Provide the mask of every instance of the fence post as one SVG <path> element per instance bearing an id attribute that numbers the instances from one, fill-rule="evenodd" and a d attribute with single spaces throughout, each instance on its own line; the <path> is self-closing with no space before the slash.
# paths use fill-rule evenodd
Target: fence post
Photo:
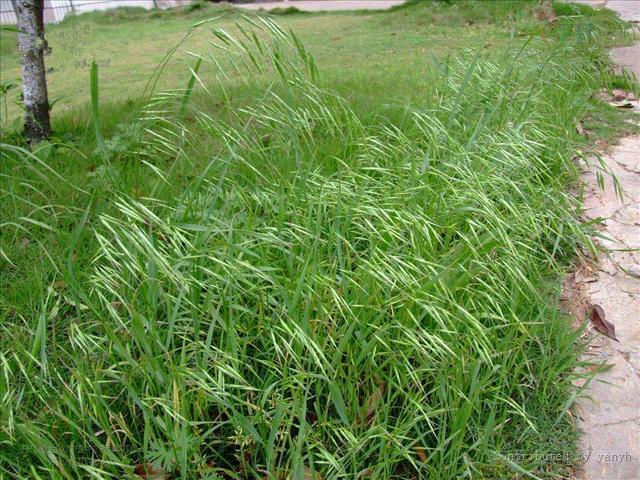
<path id="1" fill-rule="evenodd" d="M 71 10 L 75 15 L 76 11 L 75 6 L 74 7 L 73 0 L 69 0 L 70 8 L 71 6 Z"/>

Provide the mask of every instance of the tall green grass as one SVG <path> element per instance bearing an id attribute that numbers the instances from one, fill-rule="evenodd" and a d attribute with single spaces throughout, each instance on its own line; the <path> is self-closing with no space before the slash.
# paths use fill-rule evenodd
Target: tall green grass
<path id="1" fill-rule="evenodd" d="M 186 89 L 155 95 L 138 121 L 143 143 L 127 160 L 145 164 L 154 185 L 150 195 L 134 199 L 115 189 L 113 210 L 93 216 L 91 195 L 79 191 L 84 207 L 73 212 L 79 221 L 59 233 L 68 246 L 65 260 L 53 259 L 59 281 L 38 286 L 37 315 L 3 323 L 0 363 L 0 463 L 7 478 L 137 478 L 154 468 L 159 478 L 208 479 L 399 478 L 498 478 L 543 476 L 549 466 L 538 458 L 572 447 L 573 431 L 566 413 L 573 397 L 572 377 L 580 344 L 568 321 L 558 312 L 559 277 L 575 250 L 589 243 L 577 220 L 579 205 L 565 190 L 574 177 L 575 120 L 582 115 L 601 74 L 591 62 L 599 43 L 517 42 L 499 58 L 469 50 L 440 64 L 421 107 L 387 106 L 375 118 L 359 116 L 349 103 L 324 84 L 313 59 L 297 36 L 268 19 L 245 19 L 236 37 L 219 28 L 212 33 L 213 54 L 199 57 Z M 216 117 L 201 106 L 210 101 L 229 102 L 223 85 L 208 85 L 197 103 L 192 97 L 201 61 L 220 66 L 221 56 L 250 86 L 256 73 L 271 74 L 272 82 L 256 93 L 257 102 Z M 167 194 L 176 175 L 193 174 L 191 184 L 178 196 Z M 16 161 L 21 151 L 5 146 L 5 160 Z M 91 262 L 78 269 L 83 248 L 90 248 Z M 528 461 L 509 460 L 508 454 L 524 452 Z M 209 161 L 194 173 L 196 155 Z"/>

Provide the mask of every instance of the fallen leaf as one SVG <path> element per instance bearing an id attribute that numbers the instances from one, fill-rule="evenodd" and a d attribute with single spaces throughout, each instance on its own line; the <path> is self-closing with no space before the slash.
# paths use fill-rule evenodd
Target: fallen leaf
<path id="1" fill-rule="evenodd" d="M 322 476 L 317 472 L 312 471 L 312 469 L 305 465 L 304 470 L 304 480 L 322 480 Z"/>
<path id="2" fill-rule="evenodd" d="M 373 473 L 373 469 L 372 468 L 368 468 L 358 473 L 356 478 L 361 479 L 367 478 L 367 479 L 372 477 Z"/>
<path id="3" fill-rule="evenodd" d="M 597 330 L 610 338 L 619 341 L 616 337 L 615 332 L 615 326 L 610 322 L 606 320 L 604 310 L 598 304 L 592 304 L 591 307 L 591 320 L 594 326 Z"/>
<path id="4" fill-rule="evenodd" d="M 583 121 L 579 121 L 576 125 L 576 129 L 578 134 L 582 136 L 587 136 L 587 133 L 584 127 L 584 125 Z"/>
<path id="5" fill-rule="evenodd" d="M 134 474 L 138 476 L 147 480 L 164 480 L 168 479 L 168 476 L 164 470 L 149 463 L 135 465 Z"/>
<path id="6" fill-rule="evenodd" d="M 416 446 L 416 452 L 418 456 L 423 463 L 426 463 L 427 461 L 427 456 L 424 449 L 423 448 L 418 446 L 417 448 Z"/>

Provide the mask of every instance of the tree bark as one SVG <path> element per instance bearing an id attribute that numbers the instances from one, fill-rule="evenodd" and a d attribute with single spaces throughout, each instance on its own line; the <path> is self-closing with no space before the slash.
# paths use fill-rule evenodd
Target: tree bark
<path id="1" fill-rule="evenodd" d="M 43 20 L 44 8 L 44 0 L 16 0 L 17 26 L 19 30 L 18 37 L 19 50 L 21 54 L 21 59 L 23 86 L 23 98 L 25 110 L 25 133 L 29 143 L 36 143 L 49 137 L 51 133 L 48 98 L 44 60 L 44 55 L 47 45 L 44 35 L 44 24 Z"/>

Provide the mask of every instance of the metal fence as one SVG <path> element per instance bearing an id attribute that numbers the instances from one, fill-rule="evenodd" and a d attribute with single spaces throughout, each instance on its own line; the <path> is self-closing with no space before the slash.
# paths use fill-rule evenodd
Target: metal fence
<path id="1" fill-rule="evenodd" d="M 187 5 L 195 0 L 44 0 L 44 19 L 45 23 L 57 23 L 63 20 L 68 13 L 76 14 L 99 10 L 105 10 L 120 7 L 139 7 L 147 9 L 156 8 L 168 8 Z M 16 24 L 17 20 L 15 12 L 15 0 L 0 0 L 0 24 Z"/>

